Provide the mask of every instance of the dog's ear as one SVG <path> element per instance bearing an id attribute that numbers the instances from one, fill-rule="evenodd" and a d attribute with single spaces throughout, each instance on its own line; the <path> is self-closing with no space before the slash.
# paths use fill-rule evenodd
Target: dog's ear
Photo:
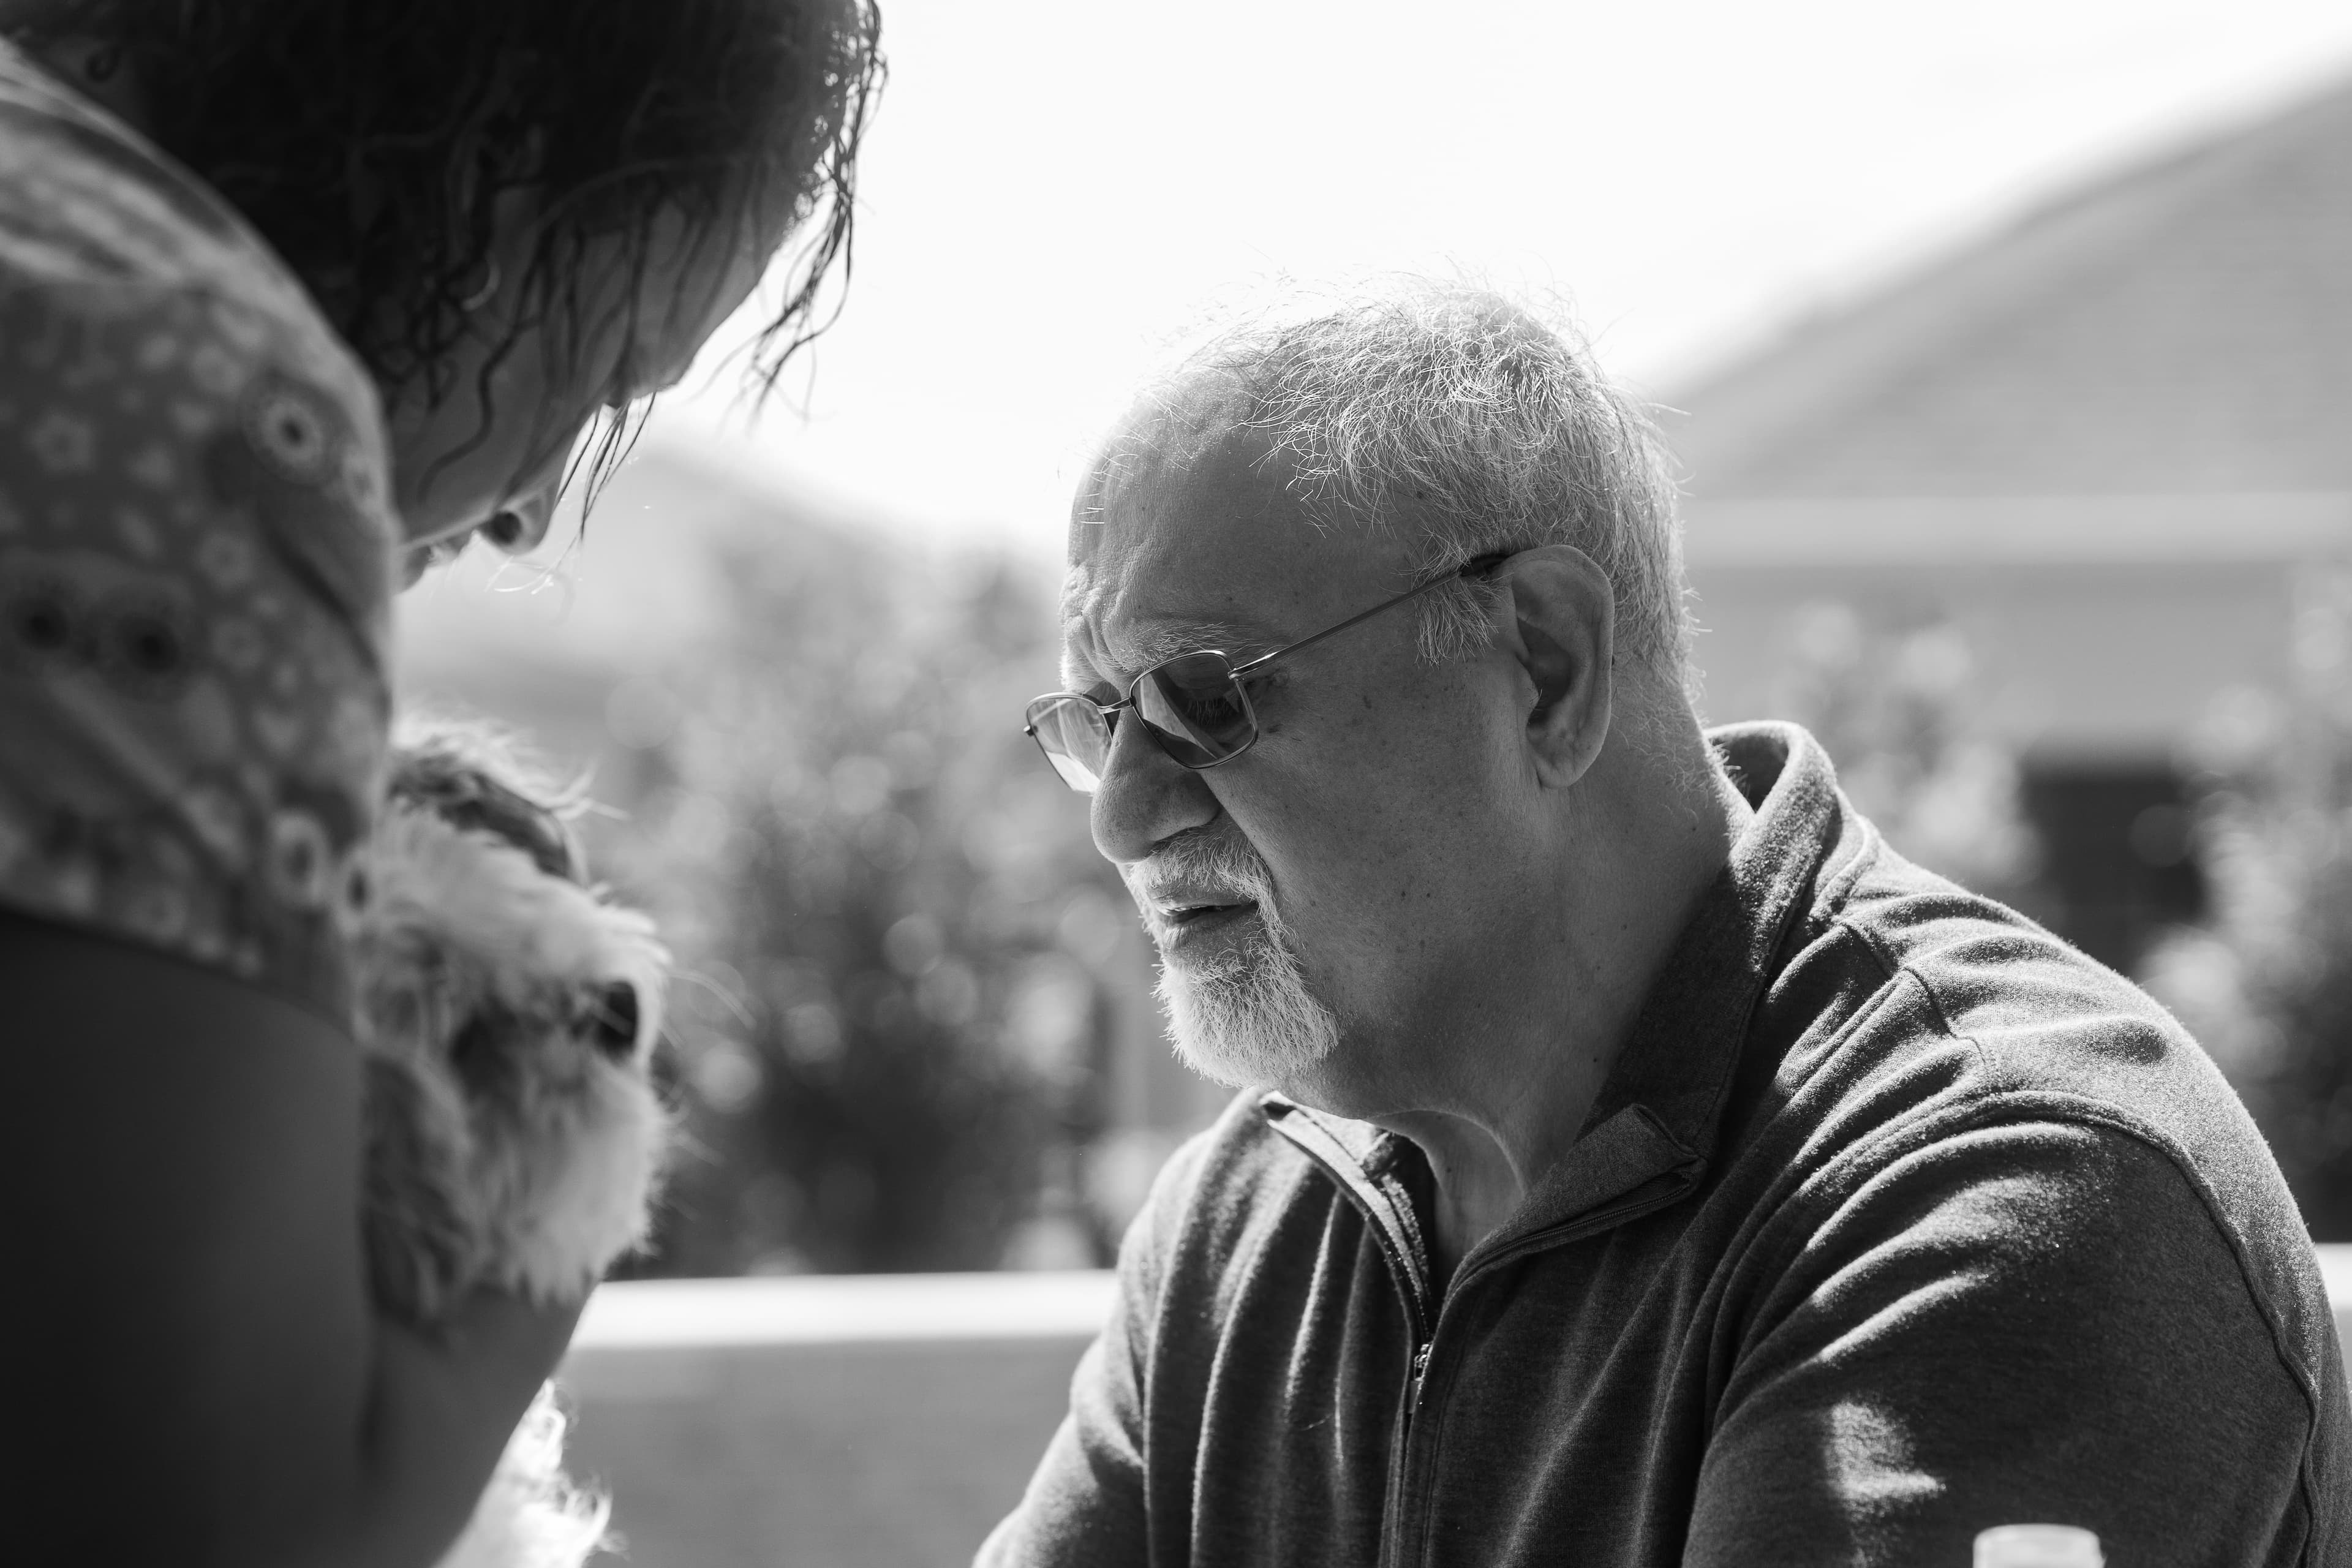
<path id="1" fill-rule="evenodd" d="M 386 793 L 393 802 L 429 811 L 458 829 L 486 833 L 524 852 L 548 876 L 577 883 L 587 879 L 583 849 L 563 813 L 563 793 L 541 786 L 505 742 L 479 727 L 404 723 L 396 744 Z"/>

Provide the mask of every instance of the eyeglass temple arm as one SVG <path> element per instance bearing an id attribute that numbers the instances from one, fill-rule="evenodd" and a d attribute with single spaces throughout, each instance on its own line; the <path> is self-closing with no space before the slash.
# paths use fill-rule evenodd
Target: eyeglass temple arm
<path id="1" fill-rule="evenodd" d="M 1511 558 L 1517 551 L 1503 551 L 1475 557 L 1454 571 L 1429 581 L 1403 594 L 1309 637 L 1234 668 L 1230 674 L 1236 679 L 1265 667 L 1275 660 L 1305 648 L 1449 583 L 1487 574 Z"/>

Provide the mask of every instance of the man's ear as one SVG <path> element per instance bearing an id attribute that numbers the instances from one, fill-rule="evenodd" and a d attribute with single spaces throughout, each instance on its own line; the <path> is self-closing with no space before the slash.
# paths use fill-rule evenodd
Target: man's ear
<path id="1" fill-rule="evenodd" d="M 1613 692 L 1613 586 L 1605 573 L 1585 552 L 1568 545 L 1547 545 L 1514 555 L 1497 575 L 1506 594 L 1506 619 L 1497 647 L 1517 659 L 1532 690 L 1525 722 L 1525 738 L 1543 783 L 1559 788 L 1577 783 L 1598 758 L 1611 724 Z"/>

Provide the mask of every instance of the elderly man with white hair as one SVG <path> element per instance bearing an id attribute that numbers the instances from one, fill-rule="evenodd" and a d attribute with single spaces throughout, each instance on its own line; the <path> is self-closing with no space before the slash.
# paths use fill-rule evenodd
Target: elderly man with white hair
<path id="1" fill-rule="evenodd" d="M 2297 1213 L 2258 1133 L 2200 1048 L 2142 993 L 2022 918 L 1906 863 L 1839 795 L 1829 758 L 1793 725 L 1702 729 L 1686 691 L 1687 631 L 1672 493 L 1654 435 L 1568 340 L 1507 300 L 1465 287 L 1417 284 L 1234 327 L 1139 400 L 1084 481 L 1070 531 L 1062 692 L 1032 704 L 1030 728 L 1063 778 L 1090 797 L 1095 841 L 1123 873 L 1159 948 L 1175 1047 L 1194 1068 L 1245 1091 L 1169 1163 L 1121 1248 L 1115 1310 L 1024 1500 L 980 1552 L 984 1565 L 1963 1564 L 1987 1528 L 2032 1521 L 2095 1531 L 2118 1567 L 2352 1562 L 2346 1381 L 2326 1297 Z"/>

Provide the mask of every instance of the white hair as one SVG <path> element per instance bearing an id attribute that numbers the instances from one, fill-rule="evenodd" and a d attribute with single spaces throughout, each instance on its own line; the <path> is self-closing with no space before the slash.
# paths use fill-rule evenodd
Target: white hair
<path id="1" fill-rule="evenodd" d="M 1289 1086 L 1332 1053 L 1339 1044 L 1339 1026 L 1332 1011 L 1307 989 L 1291 935 L 1276 910 L 1270 870 L 1244 839 L 1184 832 L 1158 847 L 1146 870 L 1127 872 L 1132 890 L 1139 879 L 1183 878 L 1227 891 L 1255 905 L 1259 927 L 1236 946 L 1206 958 L 1178 952 L 1163 955 L 1156 993 L 1168 1013 L 1170 1038 L 1181 1061 L 1204 1077 L 1234 1088 Z"/>
<path id="2" fill-rule="evenodd" d="M 1290 290 L 1276 302 L 1220 324 L 1160 384 L 1162 394 L 1208 378 L 1231 384 L 1246 411 L 1241 422 L 1292 466 L 1292 489 L 1309 516 L 1327 524 L 1348 519 L 1415 536 L 1421 574 L 1431 577 L 1489 552 L 1568 543 L 1592 558 L 1613 584 L 1619 647 L 1679 681 L 1686 660 L 1688 630 L 1675 485 L 1664 442 L 1639 405 L 1602 377 L 1576 331 L 1488 288 L 1428 279 L 1389 279 L 1343 296 Z M 1488 641 L 1487 599 L 1465 584 L 1428 595 L 1422 626 L 1423 651 L 1434 660 L 1458 657 Z M 1125 434 L 1150 443 L 1155 398 L 1150 394 Z"/>

